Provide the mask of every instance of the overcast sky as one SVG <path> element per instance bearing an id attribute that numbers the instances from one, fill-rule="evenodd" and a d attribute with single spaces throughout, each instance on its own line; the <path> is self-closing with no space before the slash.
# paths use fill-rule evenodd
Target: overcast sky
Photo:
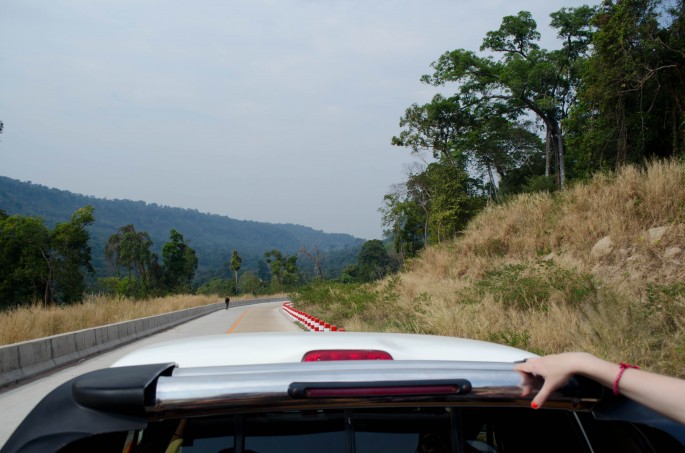
<path id="1" fill-rule="evenodd" d="M 0 175 L 92 196 L 136 200 L 224 215 L 237 219 L 299 224 L 332 233 L 348 233 L 365 239 L 382 238 L 379 209 L 392 184 L 404 182 L 406 165 L 413 161 L 409 150 L 389 145 L 392 136 L 400 133 L 398 122 L 408 105 L 428 102 L 435 91 L 418 80 L 444 51 L 461 48 L 477 51 L 486 32 L 498 28 L 504 15 L 530 10 L 540 27 L 545 47 L 559 47 L 553 32 L 547 28 L 551 11 L 593 2 L 550 0 L 220 0 L 1 0 L 0 5 L 0 119 L 6 125 L 0 140 Z"/>

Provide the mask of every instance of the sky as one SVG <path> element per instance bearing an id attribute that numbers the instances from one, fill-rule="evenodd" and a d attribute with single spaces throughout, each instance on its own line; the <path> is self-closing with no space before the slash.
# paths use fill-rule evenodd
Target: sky
<path id="1" fill-rule="evenodd" d="M 100 198 L 137 200 L 254 221 L 300 224 L 330 233 L 347 233 L 363 239 L 382 239 L 380 206 L 393 185 L 406 180 L 406 169 L 415 159 L 408 149 L 391 146 L 391 138 L 400 133 L 399 120 L 409 105 L 429 102 L 437 89 L 420 83 L 420 76 L 431 72 L 430 64 L 444 52 L 459 48 L 477 51 L 486 32 L 498 29 L 503 16 L 530 10 L 541 32 L 543 47 L 559 48 L 554 32 L 548 28 L 550 12 L 594 2 L 549 0 L 98 0 L 3 0 L 0 4 L 0 120 L 5 124 L 0 140 L 0 175 Z"/>

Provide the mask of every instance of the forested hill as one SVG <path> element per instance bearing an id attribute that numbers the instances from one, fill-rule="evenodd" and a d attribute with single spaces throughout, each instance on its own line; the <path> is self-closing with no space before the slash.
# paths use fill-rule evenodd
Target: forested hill
<path id="1" fill-rule="evenodd" d="M 99 275 L 105 275 L 104 247 L 108 239 L 121 226 L 133 224 L 137 231 L 146 231 L 154 243 L 153 250 L 159 255 L 163 244 L 169 240 L 169 232 L 172 228 L 180 232 L 196 252 L 199 260 L 198 275 L 200 281 L 215 275 L 228 275 L 227 265 L 232 251 L 236 250 L 243 259 L 243 270 L 257 271 L 266 251 L 277 249 L 286 254 L 295 254 L 300 247 L 311 249 L 316 246 L 323 254 L 324 273 L 336 276 L 343 267 L 354 262 L 364 240 L 345 234 L 330 234 L 304 226 L 289 224 L 273 224 L 261 222 L 238 220 L 223 216 L 204 213 L 194 210 L 149 204 L 141 201 L 102 199 L 73 193 L 0 176 L 0 209 L 11 215 L 37 216 L 43 218 L 47 226 L 52 228 L 55 224 L 67 221 L 76 210 L 86 205 L 92 205 L 95 210 L 95 222 L 90 228 L 93 264 Z M 306 269 L 308 263 L 301 260 L 297 263 Z"/>

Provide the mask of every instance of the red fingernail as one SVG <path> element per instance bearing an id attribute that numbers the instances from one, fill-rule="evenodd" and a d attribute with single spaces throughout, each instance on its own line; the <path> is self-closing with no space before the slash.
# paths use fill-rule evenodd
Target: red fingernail
<path id="1" fill-rule="evenodd" d="M 538 409 L 539 407 L 539 405 L 535 402 L 531 402 L 531 405 L 532 409 Z"/>

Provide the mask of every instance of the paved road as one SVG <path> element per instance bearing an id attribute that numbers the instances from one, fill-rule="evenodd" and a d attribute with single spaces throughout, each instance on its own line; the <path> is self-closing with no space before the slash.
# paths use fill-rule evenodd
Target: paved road
<path id="1" fill-rule="evenodd" d="M 228 310 L 221 310 L 181 325 L 156 335 L 141 340 L 112 351 L 98 355 L 44 377 L 0 393 L 0 446 L 4 444 L 21 421 L 40 400 L 48 392 L 72 378 L 92 370 L 108 367 L 122 356 L 131 351 L 147 345 L 169 340 L 186 338 L 200 335 L 254 332 L 299 331 L 300 329 L 283 315 L 280 309 L 282 302 L 270 302 L 253 305 L 232 307 Z"/>

